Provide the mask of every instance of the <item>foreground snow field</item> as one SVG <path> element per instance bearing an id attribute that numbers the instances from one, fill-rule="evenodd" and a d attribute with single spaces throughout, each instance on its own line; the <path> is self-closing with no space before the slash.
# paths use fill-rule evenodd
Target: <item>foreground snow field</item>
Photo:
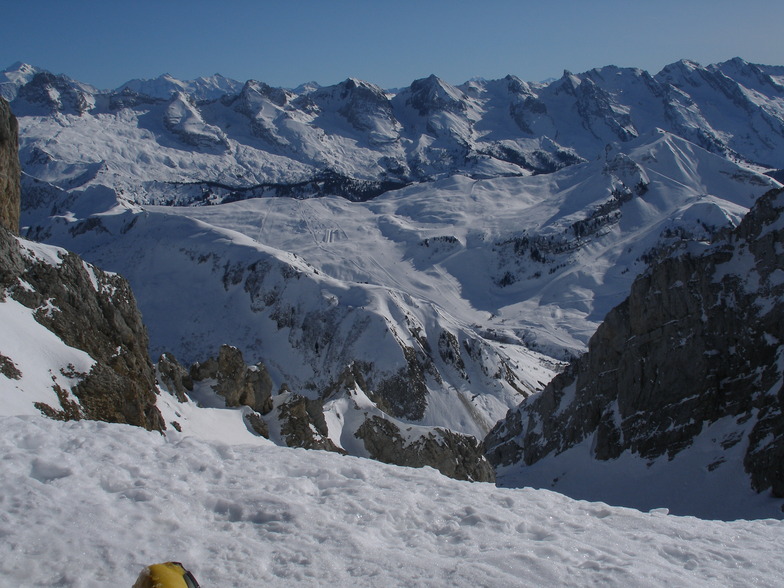
<path id="1" fill-rule="evenodd" d="M 573 500 L 547 490 L 505 489 L 450 480 L 429 469 L 406 469 L 321 452 L 282 448 L 267 443 L 230 445 L 169 432 L 164 436 L 128 426 L 85 421 L 61 423 L 34 416 L 3 416 L 0 425 L 0 586 L 130 586 L 143 565 L 171 559 L 182 561 L 204 586 L 565 586 L 605 585 L 622 586 L 775 586 L 784 576 L 780 547 L 784 538 L 784 522 L 771 520 L 720 522 L 670 516 L 661 510 L 648 513 Z"/>

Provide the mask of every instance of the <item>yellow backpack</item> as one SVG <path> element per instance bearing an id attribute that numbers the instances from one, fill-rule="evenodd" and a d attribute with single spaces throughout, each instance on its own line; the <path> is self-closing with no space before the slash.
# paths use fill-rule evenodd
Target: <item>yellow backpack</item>
<path id="1" fill-rule="evenodd" d="M 191 573 L 183 567 L 181 563 L 177 562 L 164 562 L 166 563 L 154 564 L 144 568 L 132 588 L 199 588 L 199 585 Z"/>

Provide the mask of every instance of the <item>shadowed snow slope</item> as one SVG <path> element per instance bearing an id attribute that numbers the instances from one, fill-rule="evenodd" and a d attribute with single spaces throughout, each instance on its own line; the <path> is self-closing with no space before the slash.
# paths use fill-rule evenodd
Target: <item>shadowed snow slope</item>
<path id="1" fill-rule="evenodd" d="M 84 421 L 61 423 L 37 417 L 0 417 L 0 572 L 4 585 L 77 587 L 128 586 L 146 564 L 168 560 L 182 561 L 203 586 L 471 586 L 706 586 L 774 586 L 784 574 L 779 548 L 784 538 L 784 523 L 774 520 L 718 522 L 668 516 L 662 511 L 647 513 L 572 500 L 545 490 L 511 490 L 450 480 L 429 469 L 412 470 L 323 453 L 280 448 L 265 443 L 256 446 L 209 443 L 170 432 L 165 436 L 126 426 Z"/>

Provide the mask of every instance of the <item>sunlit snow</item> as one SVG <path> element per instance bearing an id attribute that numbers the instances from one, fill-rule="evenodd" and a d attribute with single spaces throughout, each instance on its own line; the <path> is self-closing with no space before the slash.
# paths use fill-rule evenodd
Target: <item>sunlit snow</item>
<path id="1" fill-rule="evenodd" d="M 29 416 L 0 418 L 0 584 L 10 586 L 102 587 L 131 585 L 144 565 L 173 559 L 184 563 L 204 586 L 613 586 L 775 586 L 784 574 L 780 546 L 784 538 L 784 522 L 775 520 L 719 522 L 669 516 L 661 509 L 649 513 L 572 500 L 548 490 L 505 490 L 488 484 L 457 482 L 428 469 L 406 469 L 328 453 L 275 447 L 269 443 L 253 446 L 203 441 L 170 431 L 164 436 L 128 426 L 85 421 L 64 423 Z"/>

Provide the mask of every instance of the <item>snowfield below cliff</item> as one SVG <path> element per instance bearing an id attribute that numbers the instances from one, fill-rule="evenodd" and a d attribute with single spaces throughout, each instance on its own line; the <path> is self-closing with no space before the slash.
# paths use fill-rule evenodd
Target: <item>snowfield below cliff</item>
<path id="1" fill-rule="evenodd" d="M 204 441 L 170 431 L 164 436 L 128 426 L 85 421 L 63 423 L 32 416 L 0 417 L 0 576 L 4 585 L 80 587 L 130 586 L 144 565 L 171 559 L 184 562 L 203 586 L 546 586 L 668 586 L 774 586 L 784 574 L 779 548 L 784 540 L 784 522 L 772 520 L 721 522 L 668 516 L 663 508 L 649 513 L 574 500 L 546 490 L 500 489 L 488 484 L 457 482 L 428 469 L 406 469 L 320 452 L 281 448 L 260 440 L 257 446 Z"/>

